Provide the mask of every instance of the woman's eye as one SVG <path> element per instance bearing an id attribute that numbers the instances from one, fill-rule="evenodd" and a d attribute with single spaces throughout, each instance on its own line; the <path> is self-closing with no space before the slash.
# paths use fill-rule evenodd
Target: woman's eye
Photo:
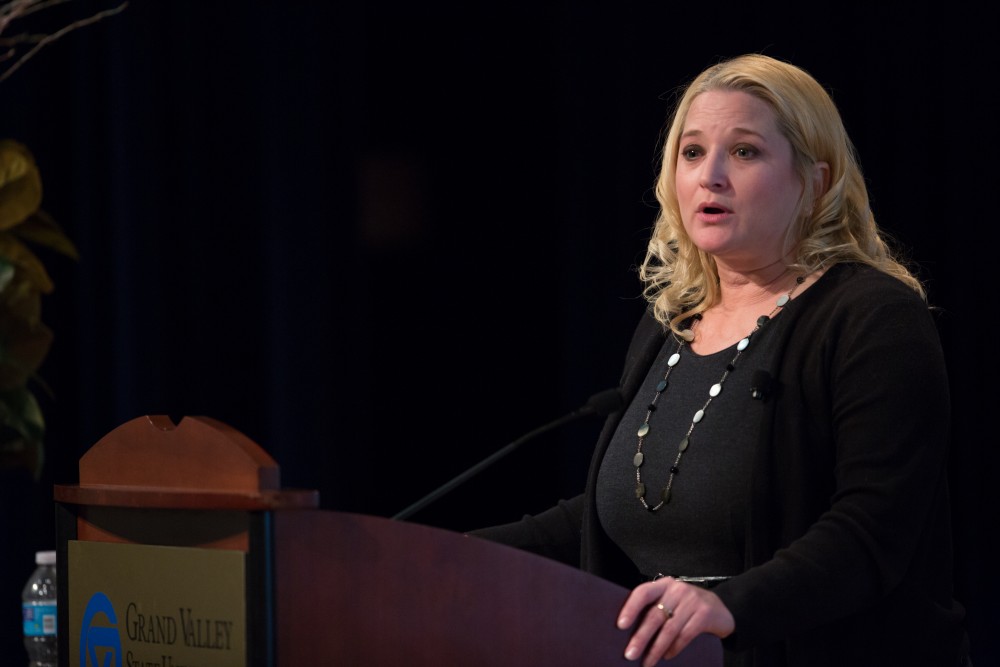
<path id="1" fill-rule="evenodd" d="M 757 155 L 757 151 L 755 148 L 748 146 L 741 146 L 736 148 L 734 152 L 737 157 L 744 158 L 749 158 L 753 157 Z"/>
<path id="2" fill-rule="evenodd" d="M 691 160 L 697 158 L 701 153 L 701 149 L 695 146 L 689 146 L 684 148 L 680 152 L 682 157 L 687 160 Z"/>

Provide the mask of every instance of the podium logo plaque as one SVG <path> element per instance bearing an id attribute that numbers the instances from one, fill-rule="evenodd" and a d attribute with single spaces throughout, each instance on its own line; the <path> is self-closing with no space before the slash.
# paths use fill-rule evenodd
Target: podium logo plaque
<path id="1" fill-rule="evenodd" d="M 245 555 L 243 551 L 98 542 L 70 540 L 67 544 L 68 612 L 70 667 L 246 667 L 246 600 Z"/>

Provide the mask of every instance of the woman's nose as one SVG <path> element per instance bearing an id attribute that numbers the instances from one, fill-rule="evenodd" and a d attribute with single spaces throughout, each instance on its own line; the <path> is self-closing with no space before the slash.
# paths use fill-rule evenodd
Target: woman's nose
<path id="1" fill-rule="evenodd" d="M 725 157 L 717 155 L 710 155 L 702 162 L 702 171 L 700 177 L 700 184 L 707 189 L 713 190 L 717 190 L 725 187 L 728 182 L 728 178 L 726 167 Z"/>

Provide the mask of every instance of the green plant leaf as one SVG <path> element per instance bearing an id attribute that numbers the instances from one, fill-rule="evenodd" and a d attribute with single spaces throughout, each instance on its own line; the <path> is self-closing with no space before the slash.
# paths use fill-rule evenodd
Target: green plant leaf
<path id="1" fill-rule="evenodd" d="M 54 334 L 47 326 L 40 322 L 31 325 L 23 320 L 4 317 L 0 321 L 0 391 L 11 391 L 19 387 L 25 386 L 41 365 L 50 350 Z M 1 316 L 5 311 L 0 311 Z"/>
<path id="2" fill-rule="evenodd" d="M 43 246 L 74 259 L 79 259 L 78 250 L 59 224 L 46 212 L 40 209 L 11 231 L 20 239 Z"/>
<path id="3" fill-rule="evenodd" d="M 54 288 L 51 278 L 43 263 L 28 246 L 21 241 L 11 231 L 0 231 L 0 256 L 20 269 L 28 281 L 42 293 L 50 293 Z"/>
<path id="4" fill-rule="evenodd" d="M 7 261 L 0 255 L 0 295 L 10 285 L 15 275 L 15 269 L 14 265 Z"/>
<path id="5" fill-rule="evenodd" d="M 0 391 L 0 415 L 6 425 L 14 430 L 27 440 L 41 440 L 45 431 L 45 423 L 40 407 L 31 391 L 24 387 L 20 387 L 15 389 L 6 391 Z"/>
<path id="6" fill-rule="evenodd" d="M 26 147 L 14 140 L 0 140 L 0 230 L 7 230 L 19 224 L 39 209 L 42 199 L 42 186 L 40 174 L 33 157 Z"/>
<path id="7" fill-rule="evenodd" d="M 0 467 L 19 467 L 27 468 L 35 478 L 39 478 L 44 461 L 43 439 L 45 430 L 45 425 L 41 410 L 33 394 L 24 387 L 0 393 Z"/>
<path id="8" fill-rule="evenodd" d="M 3 330 L 5 323 L 16 321 L 23 322 L 24 326 L 35 327 L 41 320 L 41 294 L 38 289 L 25 279 L 24 274 L 15 270 L 0 290 L 0 330 Z M 6 271 L 0 264 L 0 278 L 5 277 Z"/>

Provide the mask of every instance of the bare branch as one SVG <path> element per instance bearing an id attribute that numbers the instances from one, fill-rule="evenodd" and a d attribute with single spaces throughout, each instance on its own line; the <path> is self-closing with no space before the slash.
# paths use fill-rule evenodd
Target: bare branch
<path id="1" fill-rule="evenodd" d="M 22 33 L 6 38 L 0 37 L 0 46 L 8 47 L 6 46 L 15 47 L 22 44 L 32 43 L 32 44 L 40 42 L 47 38 L 47 34 L 32 34 Z"/>
<path id="2" fill-rule="evenodd" d="M 71 1 L 72 0 L 13 0 L 0 7 L 0 16 L 11 14 L 22 17 L 41 10 L 60 4 Z"/>
<path id="3" fill-rule="evenodd" d="M 0 6 L 0 34 L 2 34 L 7 25 L 17 18 L 22 18 L 38 11 L 60 4 L 71 1 L 72 0 L 13 0 Z"/>
<path id="4" fill-rule="evenodd" d="M 41 49 L 76 29 L 87 26 L 119 13 L 128 6 L 127 0 L 117 7 L 99 12 L 88 18 L 77 20 L 53 33 L 45 35 L 19 35 L 12 38 L 6 38 L 1 43 L 5 45 L 24 43 L 36 44 L 8 68 L 0 74 L 0 83 L 10 76 Z M 29 14 L 71 0 L 14 0 L 0 7 L 0 34 L 11 21 Z M 13 57 L 13 48 L 0 56 L 0 61 L 7 60 Z"/>

